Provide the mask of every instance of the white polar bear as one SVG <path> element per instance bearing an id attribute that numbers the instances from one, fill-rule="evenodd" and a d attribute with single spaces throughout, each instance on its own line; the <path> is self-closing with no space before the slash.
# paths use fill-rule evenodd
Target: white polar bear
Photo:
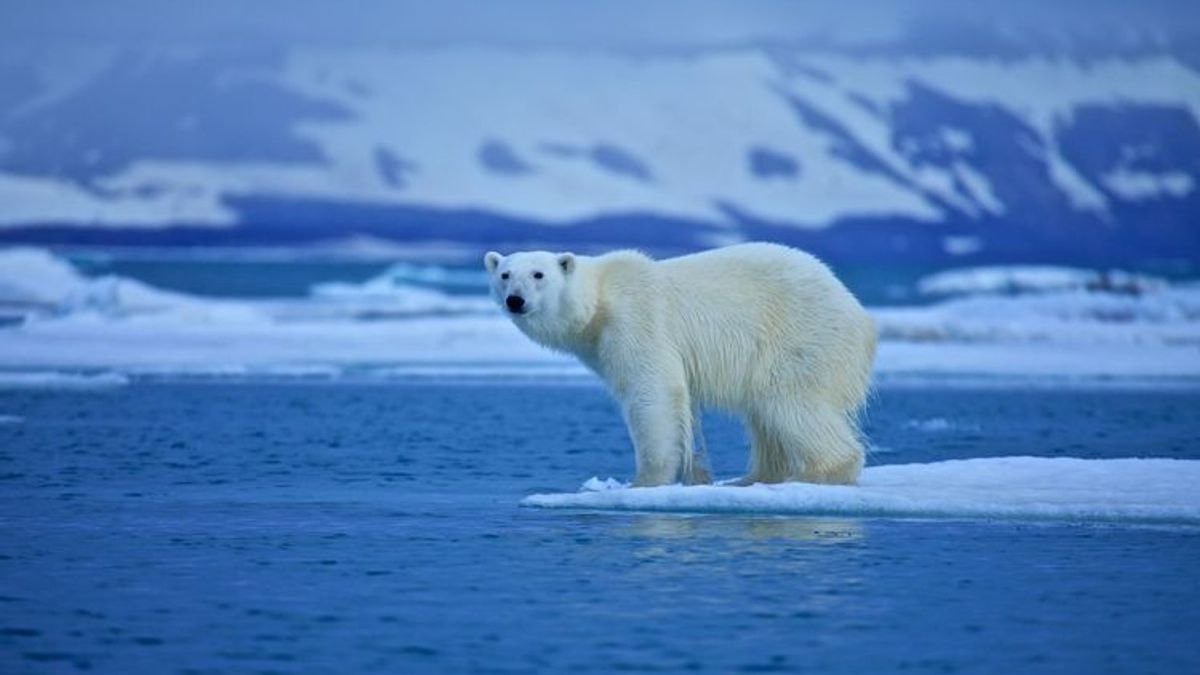
<path id="1" fill-rule="evenodd" d="M 708 482 L 707 469 L 693 451 L 701 407 L 712 406 L 744 415 L 753 440 L 749 472 L 739 483 L 803 481 L 854 484 L 865 460 L 856 417 L 867 395 L 876 342 L 874 323 L 866 311 L 825 265 L 807 253 L 775 244 L 751 243 L 658 261 L 634 251 L 618 251 L 595 257 L 549 252 L 487 253 L 484 262 L 490 274 L 492 294 L 520 330 L 539 344 L 575 355 L 602 378 L 619 401 L 635 448 L 638 486 Z"/>

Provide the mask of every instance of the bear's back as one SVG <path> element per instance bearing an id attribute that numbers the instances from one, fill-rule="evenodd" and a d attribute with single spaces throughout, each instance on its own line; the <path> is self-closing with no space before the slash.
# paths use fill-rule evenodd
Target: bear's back
<path id="1" fill-rule="evenodd" d="M 664 306 L 674 333 L 670 338 L 678 347 L 700 396 L 717 405 L 737 403 L 726 398 L 736 392 L 759 390 L 776 377 L 810 382 L 838 377 L 825 371 L 829 365 L 863 360 L 855 355 L 873 343 L 873 326 L 865 309 L 822 262 L 805 252 L 773 244 L 750 243 L 660 261 Z"/>
<path id="2" fill-rule="evenodd" d="M 782 311 L 796 303 L 847 306 L 856 306 L 857 302 L 845 287 L 822 262 L 810 254 L 796 249 L 769 243 L 745 243 L 660 261 L 659 266 L 672 291 L 690 301 L 737 302 L 744 310 L 767 302 L 765 309 Z"/>

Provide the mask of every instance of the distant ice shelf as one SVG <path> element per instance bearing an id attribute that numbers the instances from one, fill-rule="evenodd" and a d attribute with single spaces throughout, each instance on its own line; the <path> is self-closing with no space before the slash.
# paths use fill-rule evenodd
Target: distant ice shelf
<path id="1" fill-rule="evenodd" d="M 408 279 L 413 270 L 395 269 L 363 283 L 328 283 L 315 287 L 311 296 L 285 299 L 209 298 L 163 290 L 123 276 L 87 277 L 64 260 L 37 248 L 0 249 L 0 369 L 66 373 L 114 371 L 119 373 L 340 376 L 368 372 L 377 377 L 447 376 L 540 378 L 588 377 L 587 371 L 572 358 L 540 348 L 522 335 L 482 294 L 451 295 Z M 1071 289 L 1029 295 L 960 297 L 927 306 L 872 309 L 882 338 L 875 369 L 878 376 L 1200 379 L 1200 285 L 1156 286 L 1136 295 Z M 440 275 L 436 268 L 425 267 L 420 276 Z"/>

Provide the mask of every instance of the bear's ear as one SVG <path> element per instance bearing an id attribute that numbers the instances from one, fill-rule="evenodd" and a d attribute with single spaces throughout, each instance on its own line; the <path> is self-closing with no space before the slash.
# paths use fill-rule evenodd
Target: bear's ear
<path id="1" fill-rule="evenodd" d="M 490 251 L 485 254 L 484 259 L 485 267 L 489 273 L 494 272 L 499 264 L 503 257 L 502 255 L 494 251 Z"/>
<path id="2" fill-rule="evenodd" d="M 562 253 L 557 258 L 557 262 L 564 274 L 569 274 L 574 271 L 576 262 L 574 254 L 570 253 Z"/>

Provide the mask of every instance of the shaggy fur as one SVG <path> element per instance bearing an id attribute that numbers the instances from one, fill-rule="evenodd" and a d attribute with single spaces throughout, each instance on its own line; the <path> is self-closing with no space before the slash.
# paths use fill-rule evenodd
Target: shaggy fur
<path id="1" fill-rule="evenodd" d="M 633 251 L 619 251 L 596 257 L 536 252 L 485 255 L 493 296 L 522 332 L 540 344 L 575 355 L 603 379 L 621 406 L 635 448 L 638 486 L 709 482 L 704 460 L 693 451 L 699 437 L 699 409 L 710 406 L 742 414 L 752 437 L 751 467 L 740 483 L 802 481 L 848 484 L 856 481 L 865 457 L 855 416 L 866 398 L 876 343 L 876 331 L 869 315 L 825 265 L 809 254 L 778 245 L 758 243 L 740 245 L 659 261 Z M 518 314 L 505 304 L 510 295 L 525 301 Z"/>

